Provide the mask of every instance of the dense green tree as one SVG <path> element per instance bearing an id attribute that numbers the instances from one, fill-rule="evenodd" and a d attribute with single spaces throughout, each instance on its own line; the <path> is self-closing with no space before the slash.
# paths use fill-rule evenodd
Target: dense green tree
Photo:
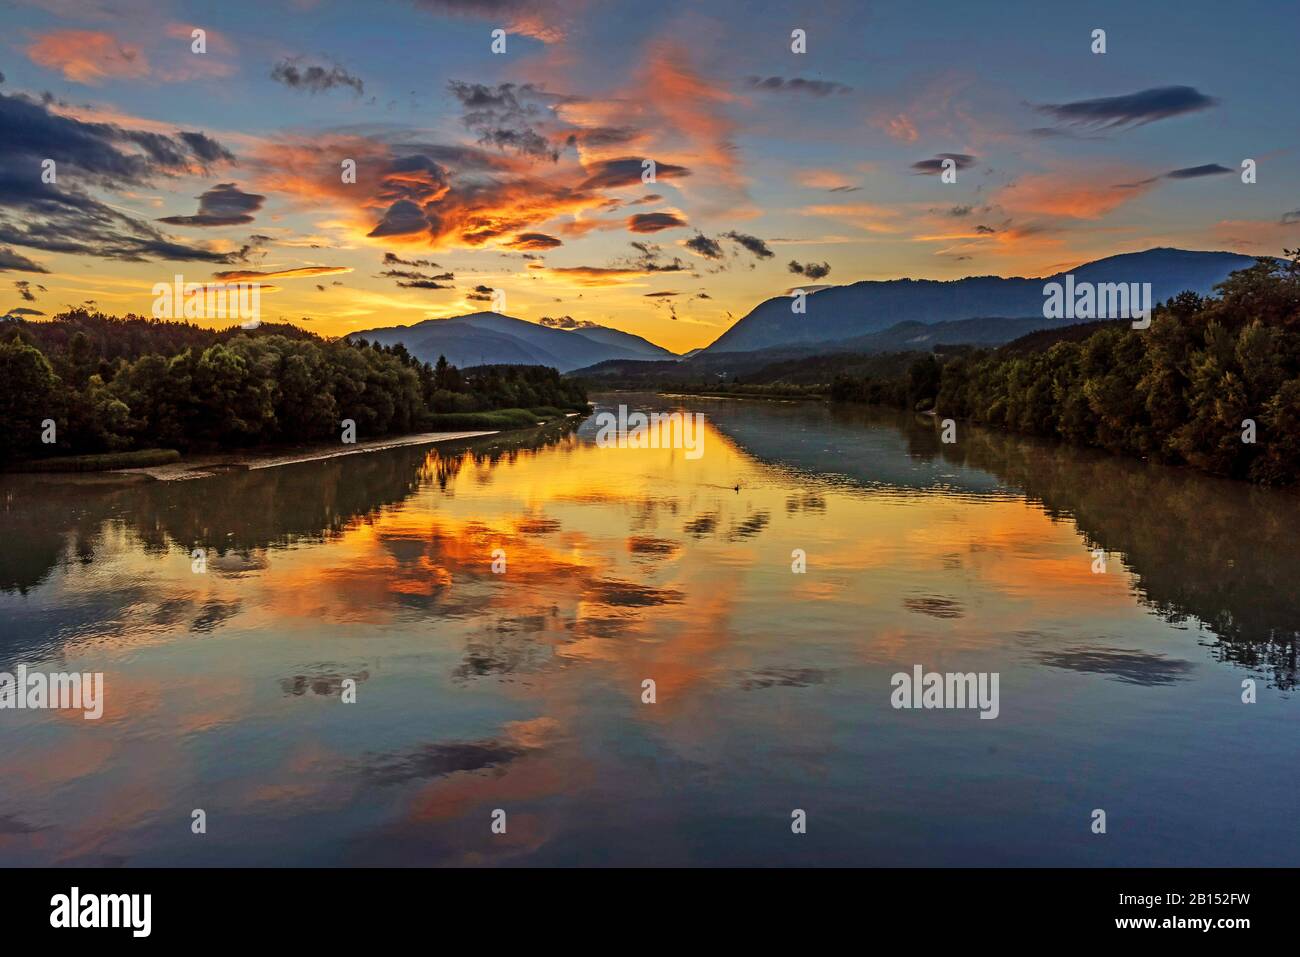
<path id="1" fill-rule="evenodd" d="M 1097 323 L 1035 333 L 999 349 L 913 363 L 904 378 L 891 382 L 842 375 L 830 387 L 833 400 L 901 403 L 912 409 L 932 388 L 938 414 L 1196 468 L 1227 476 L 1272 483 L 1300 483 L 1300 251 L 1290 251 L 1290 263 L 1267 258 L 1230 276 L 1209 299 L 1186 291 L 1156 309 L 1150 327 L 1135 331 L 1128 322 Z"/>
<path id="2" fill-rule="evenodd" d="M 404 347 L 341 340 L 329 341 L 290 327 L 213 331 L 181 323 L 116 318 L 76 311 L 43 322 L 10 321 L 0 355 L 0 413 L 7 424 L 0 445 L 0 460 L 39 455 L 93 452 L 160 446 L 183 449 L 314 441 L 339 437 L 343 419 L 354 419 L 360 440 L 429 428 L 432 414 L 523 407 L 586 410 L 584 387 L 542 367 L 492 366 L 462 372 L 441 358 L 436 368 L 412 356 Z M 57 445 L 40 444 L 40 423 L 48 418 L 57 422 Z"/>
<path id="3" fill-rule="evenodd" d="M 48 419 L 58 422 L 60 383 L 49 361 L 38 349 L 16 337 L 0 344 L 0 456 L 8 458 L 41 450 L 42 423 Z"/>

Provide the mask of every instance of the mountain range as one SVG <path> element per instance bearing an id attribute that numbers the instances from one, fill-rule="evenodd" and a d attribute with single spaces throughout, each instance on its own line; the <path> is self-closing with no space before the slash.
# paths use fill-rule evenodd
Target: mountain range
<path id="1" fill-rule="evenodd" d="M 946 281 L 903 279 L 861 282 L 824 288 L 807 295 L 806 314 L 793 314 L 791 296 L 784 295 L 765 300 L 703 350 L 705 354 L 752 351 L 774 347 L 833 343 L 844 349 L 846 341 L 885 331 L 904 322 L 926 326 L 972 320 L 967 331 L 978 332 L 975 338 L 957 341 L 1004 342 L 1033 330 L 1020 322 L 1002 338 L 995 330 L 1006 319 L 1036 319 L 1038 329 L 1064 323 L 1043 318 L 1044 286 L 1050 282 L 1064 282 L 1065 272 L 1039 278 L 972 277 Z M 1187 289 L 1205 295 L 1232 272 L 1253 265 L 1254 257 L 1230 253 L 1157 248 L 1142 252 L 1112 256 L 1070 269 L 1076 284 L 1151 282 L 1153 303 L 1160 303 Z"/>
<path id="2" fill-rule="evenodd" d="M 455 318 L 426 320 L 412 325 L 373 329 L 350 334 L 349 339 L 361 338 L 384 345 L 403 343 L 411 355 L 434 364 L 442 355 L 453 365 L 463 368 L 487 364 L 517 364 L 550 366 L 563 373 L 604 361 L 617 359 L 656 360 L 675 358 L 675 354 L 638 336 L 603 326 L 582 326 L 564 329 L 547 326 L 492 312 L 481 312 Z"/>
<path id="3" fill-rule="evenodd" d="M 401 342 L 416 357 L 432 363 L 442 356 L 461 368 L 485 364 L 540 364 L 568 373 L 604 363 L 615 369 L 625 362 L 675 362 L 712 367 L 740 353 L 762 353 L 764 361 L 823 352 L 875 353 L 925 350 L 939 344 L 1000 345 L 1036 330 L 1068 325 L 1080 320 L 1043 318 L 1044 285 L 1064 281 L 1065 272 L 1038 278 L 982 276 L 947 281 L 898 279 L 825 287 L 807 295 L 805 314 L 793 313 L 789 294 L 764 300 L 707 347 L 679 356 L 639 336 L 597 325 L 556 328 L 490 312 L 357 332 L 350 336 L 389 345 Z M 1068 271 L 1080 283 L 1152 283 L 1152 303 L 1160 303 L 1186 290 L 1207 295 L 1232 272 L 1253 265 L 1254 257 L 1232 253 L 1158 248 L 1088 262 Z"/>

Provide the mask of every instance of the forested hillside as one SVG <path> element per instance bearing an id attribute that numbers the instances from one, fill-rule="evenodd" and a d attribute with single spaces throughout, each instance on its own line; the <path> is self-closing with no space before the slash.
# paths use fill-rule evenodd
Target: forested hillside
<path id="1" fill-rule="evenodd" d="M 1300 482 L 1300 252 L 1288 251 L 1290 262 L 1264 259 L 1219 283 L 1212 298 L 1184 292 L 1156 310 L 1150 329 L 1134 330 L 1127 321 L 1104 324 L 1081 337 L 1067 329 L 1036 333 L 994 351 L 950 356 L 928 356 L 914 363 L 904 379 L 839 378 L 831 388 L 834 399 L 904 404 L 951 417 L 1196 468 L 1216 474 L 1273 484 Z"/>
<path id="2" fill-rule="evenodd" d="M 74 310 L 49 322 L 7 321 L 0 328 L 0 460 L 157 447 L 185 450 L 338 439 L 343 419 L 353 419 L 359 440 L 440 426 L 437 414 L 537 408 L 585 409 L 585 394 L 578 384 L 561 379 L 555 370 L 537 367 L 486 367 L 462 372 L 442 360 L 434 366 L 411 357 L 403 347 L 326 340 L 290 325 L 214 331 L 183 323 L 107 316 Z M 54 423 L 55 443 L 42 442 L 49 420 Z"/>

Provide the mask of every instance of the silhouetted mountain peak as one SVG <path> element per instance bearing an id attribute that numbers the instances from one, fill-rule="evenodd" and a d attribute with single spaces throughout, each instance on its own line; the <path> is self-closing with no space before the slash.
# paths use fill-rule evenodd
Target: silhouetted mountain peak
<path id="1" fill-rule="evenodd" d="M 612 359 L 672 359 L 674 354 L 638 336 L 603 326 L 568 329 L 560 329 L 489 311 L 482 311 L 461 316 L 424 320 L 411 325 L 380 328 L 356 332 L 349 336 L 390 345 L 400 342 L 417 358 L 433 363 L 441 356 L 461 368 L 487 364 L 520 364 L 549 366 L 564 372 Z"/>
<path id="2" fill-rule="evenodd" d="M 766 300 L 730 328 L 705 350 L 708 354 L 836 343 L 880 332 L 908 321 L 929 324 L 961 322 L 991 316 L 1004 317 L 989 322 L 1043 318 L 1044 285 L 1073 273 L 1077 282 L 1150 282 L 1154 302 L 1162 302 L 1188 289 L 1206 296 L 1232 272 L 1253 265 L 1254 257 L 1227 252 L 1210 252 L 1158 247 L 1144 251 L 1118 254 L 1038 278 L 979 276 L 948 280 L 913 279 L 869 280 L 821 289 L 807 297 L 805 313 L 793 313 L 788 294 Z M 1023 321 L 1009 339 L 1025 332 Z M 998 336 L 985 334 L 979 338 L 992 341 Z"/>

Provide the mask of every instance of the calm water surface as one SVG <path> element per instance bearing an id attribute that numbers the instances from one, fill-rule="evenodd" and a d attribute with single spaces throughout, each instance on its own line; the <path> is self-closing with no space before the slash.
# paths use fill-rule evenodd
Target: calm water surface
<path id="1" fill-rule="evenodd" d="M 122 486 L 0 478 L 0 667 L 105 672 L 106 714 L 98 723 L 69 712 L 0 711 L 0 864 L 165 865 L 527 864 L 1294 865 L 1300 861 L 1300 696 L 1296 696 L 1300 498 L 964 427 L 955 446 L 941 445 L 933 421 L 907 415 L 815 405 L 617 396 L 599 403 L 698 410 L 708 418 L 703 457 L 692 462 L 681 451 L 597 448 L 595 424 L 431 449 L 404 449 L 186 482 Z M 889 677 L 919 664 L 928 670 L 1000 673 L 1000 713 L 893 710 Z M 191 549 L 214 549 L 205 575 L 191 572 Z M 1106 809 L 1108 834 L 1091 834 L 1092 809 Z M 208 834 L 190 833 L 192 809 L 206 810 Z M 808 812 L 807 835 L 790 833 L 794 808 Z M 357 704 L 339 701 L 343 679 L 357 680 Z M 507 834 L 490 833 L 495 808 L 507 811 Z M 1257 704 L 1241 703 L 1243 679 L 1258 683 Z M 791 573 L 792 550 L 807 552 L 807 574 Z M 640 701 L 645 678 L 657 682 L 657 704 Z M 505 550 L 506 573 L 492 573 L 493 550 Z M 1093 574 L 1093 550 L 1105 552 L 1106 573 Z"/>

